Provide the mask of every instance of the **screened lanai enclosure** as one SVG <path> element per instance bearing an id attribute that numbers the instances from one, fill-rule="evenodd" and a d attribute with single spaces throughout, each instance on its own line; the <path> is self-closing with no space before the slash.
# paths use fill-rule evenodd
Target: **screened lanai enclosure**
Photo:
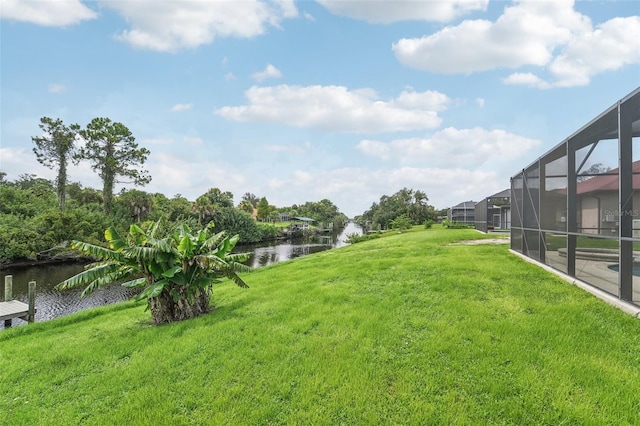
<path id="1" fill-rule="evenodd" d="M 640 87 L 619 101 L 511 179 L 511 248 L 516 251 L 631 303 L 640 305 Z"/>
<path id="2" fill-rule="evenodd" d="M 511 219 L 510 204 L 510 188 L 492 195 L 475 204 L 475 229 L 485 233 L 490 231 L 509 230 Z"/>

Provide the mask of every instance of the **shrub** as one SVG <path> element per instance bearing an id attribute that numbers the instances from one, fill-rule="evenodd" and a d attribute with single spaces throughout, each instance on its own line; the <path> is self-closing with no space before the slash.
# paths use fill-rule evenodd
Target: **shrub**
<path id="1" fill-rule="evenodd" d="M 344 241 L 350 244 L 353 244 L 378 238 L 382 236 L 382 234 L 376 233 L 367 234 L 361 235 L 356 233 L 346 234 L 346 240 Z"/>
<path id="2" fill-rule="evenodd" d="M 392 230 L 397 228 L 398 232 L 402 232 L 411 228 L 412 224 L 411 220 L 408 218 L 406 214 L 404 214 L 397 217 L 390 222 Z"/>

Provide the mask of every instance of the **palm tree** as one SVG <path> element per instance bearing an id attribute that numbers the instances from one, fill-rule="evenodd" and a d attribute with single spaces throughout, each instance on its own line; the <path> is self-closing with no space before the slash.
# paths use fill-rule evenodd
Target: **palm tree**
<path id="1" fill-rule="evenodd" d="M 107 284 L 125 281 L 122 285 L 131 288 L 143 288 L 135 300 L 147 299 L 154 323 L 173 322 L 195 317 L 208 312 L 213 284 L 221 282 L 222 277 L 230 279 L 243 289 L 249 287 L 236 273 L 251 270 L 241 262 L 249 259 L 250 253 L 231 254 L 240 236 L 229 237 L 224 231 L 209 237 L 212 224 L 194 234 L 186 224 L 179 225 L 167 238 L 156 238 L 160 222 L 147 222 L 143 228 L 132 224 L 126 238 L 121 237 L 112 226 L 105 231 L 108 248 L 77 241 L 72 241 L 72 248 L 97 258 L 98 262 L 88 265 L 85 271 L 58 284 L 56 289 L 65 289 L 86 285 L 82 297 Z"/>
<path id="2" fill-rule="evenodd" d="M 198 224 L 202 225 L 205 220 L 206 219 L 213 215 L 214 211 L 215 211 L 215 207 L 205 195 L 203 195 L 198 197 L 192 206 L 193 210 L 198 213 Z"/>

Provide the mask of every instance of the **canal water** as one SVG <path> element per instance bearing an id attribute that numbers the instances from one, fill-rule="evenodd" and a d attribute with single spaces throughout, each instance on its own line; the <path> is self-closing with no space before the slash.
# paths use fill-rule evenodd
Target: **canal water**
<path id="1" fill-rule="evenodd" d="M 136 292 L 118 285 L 109 285 L 97 290 L 91 295 L 81 298 L 82 288 L 60 291 L 54 289 L 55 285 L 68 278 L 75 275 L 83 270 L 83 264 L 72 263 L 68 264 L 35 266 L 34 267 L 8 268 L 0 270 L 0 301 L 3 300 L 5 275 L 13 275 L 13 299 L 28 302 L 28 282 L 33 281 L 37 282 L 36 295 L 36 321 L 38 322 L 64 316 L 74 312 L 90 308 L 123 301 L 130 299 Z M 349 234 L 362 234 L 361 228 L 350 221 L 339 233 L 328 234 L 305 241 L 280 241 L 255 245 L 245 245 L 237 247 L 237 251 L 254 253 L 246 263 L 253 268 L 257 268 L 315 253 L 347 245 L 346 239 Z M 13 326 L 21 325 L 27 323 L 19 319 L 13 319 Z M 4 321 L 0 321 L 0 329 L 4 329 Z"/>

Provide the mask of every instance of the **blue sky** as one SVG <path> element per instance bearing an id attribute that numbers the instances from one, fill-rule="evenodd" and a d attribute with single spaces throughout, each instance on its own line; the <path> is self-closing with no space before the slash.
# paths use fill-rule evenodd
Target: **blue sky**
<path id="1" fill-rule="evenodd" d="M 152 151 L 145 166 L 154 180 L 142 189 L 171 196 L 179 193 L 192 200 L 214 186 L 233 193 L 237 204 L 246 191 L 265 197 L 277 207 L 329 198 L 348 216 L 359 215 L 385 194 L 391 195 L 403 187 L 423 190 L 437 209 L 468 200 L 478 200 L 508 187 L 510 177 L 640 85 L 640 1 L 587 1 L 549 0 L 351 1 L 339 0 L 297 1 L 153 1 L 3 0 L 0 5 L 1 89 L 0 169 L 12 180 L 27 172 L 53 180 L 56 172 L 36 163 L 31 137 L 39 135 L 39 117 L 48 116 L 84 126 L 94 117 L 107 117 L 127 125 L 140 145 Z M 70 169 L 69 179 L 99 189 L 102 183 L 86 163 Z"/>

